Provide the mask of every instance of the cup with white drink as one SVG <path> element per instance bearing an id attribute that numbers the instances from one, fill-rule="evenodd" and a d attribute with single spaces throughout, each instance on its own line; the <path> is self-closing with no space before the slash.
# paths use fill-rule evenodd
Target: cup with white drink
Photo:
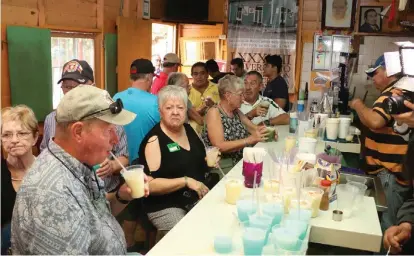
<path id="1" fill-rule="evenodd" d="M 261 100 L 260 104 L 260 108 L 261 107 L 266 109 L 266 113 L 262 114 L 262 116 L 266 116 L 269 108 L 270 106 L 270 102 L 265 100 Z"/>
<path id="2" fill-rule="evenodd" d="M 121 173 L 126 183 L 131 190 L 131 194 L 132 198 L 140 198 L 144 196 L 145 194 L 144 170 L 144 165 L 133 165 L 125 168 Z"/>
<path id="3" fill-rule="evenodd" d="M 206 157 L 207 165 L 210 167 L 216 167 L 217 164 L 220 156 L 220 152 L 219 148 L 215 147 L 207 147 L 206 150 Z"/>

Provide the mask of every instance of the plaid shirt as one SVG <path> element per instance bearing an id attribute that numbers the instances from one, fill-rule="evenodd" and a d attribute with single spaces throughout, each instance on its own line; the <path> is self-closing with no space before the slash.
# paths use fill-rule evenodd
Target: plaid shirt
<path id="1" fill-rule="evenodd" d="M 43 138 L 40 147 L 41 152 L 47 148 L 47 144 L 49 143 L 50 139 L 54 137 L 56 130 L 56 110 L 47 115 L 44 124 L 44 129 Z M 113 149 L 114 154 L 118 157 L 122 156 L 129 157 L 126 134 L 123 126 L 116 126 L 116 133 L 118 137 L 119 141 Z M 110 175 L 104 179 L 105 187 L 105 191 L 109 192 L 115 189 L 120 183 L 120 175 Z"/>

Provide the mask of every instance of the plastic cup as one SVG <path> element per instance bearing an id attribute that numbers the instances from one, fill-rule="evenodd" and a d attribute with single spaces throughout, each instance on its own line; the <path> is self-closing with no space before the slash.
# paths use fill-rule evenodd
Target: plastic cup
<path id="1" fill-rule="evenodd" d="M 339 128 L 339 124 L 340 120 L 337 118 L 328 118 L 326 121 L 326 127 L 327 139 L 331 140 L 335 140 L 338 138 Z"/>
<path id="2" fill-rule="evenodd" d="M 311 218 L 312 217 L 313 218 L 318 216 L 319 214 L 320 205 L 324 192 L 322 189 L 315 187 L 306 187 L 302 189 L 302 196 L 307 199 L 308 202 L 310 202 L 310 209 L 312 212 Z"/>
<path id="3" fill-rule="evenodd" d="M 292 136 L 287 136 L 285 139 L 285 150 L 286 152 L 290 152 L 296 145 L 296 137 Z"/>
<path id="4" fill-rule="evenodd" d="M 275 247 L 276 248 L 280 248 L 286 250 L 291 250 L 293 251 L 298 249 L 299 245 L 299 239 L 297 234 L 286 228 L 282 227 L 273 230 L 271 236 L 271 240 Z"/>
<path id="5" fill-rule="evenodd" d="M 263 186 L 265 193 L 279 193 L 279 189 L 280 185 L 278 180 L 274 179 L 266 179 L 268 180 L 264 180 L 264 184 Z"/>
<path id="6" fill-rule="evenodd" d="M 264 108 L 268 110 L 270 106 L 270 102 L 265 100 L 262 100 L 260 103 L 260 107 Z M 267 115 L 267 111 L 266 114 L 262 115 L 265 116 Z"/>
<path id="7" fill-rule="evenodd" d="M 238 200 L 239 200 L 243 187 L 243 181 L 240 179 L 228 179 L 226 182 L 225 186 L 226 190 L 226 194 L 225 201 L 229 204 L 235 205 L 237 201 Z"/>
<path id="8" fill-rule="evenodd" d="M 298 142 L 299 148 L 299 153 L 308 153 L 315 154 L 316 148 L 317 140 L 313 138 L 301 137 L 303 138 L 299 138 L 299 144 Z"/>
<path id="9" fill-rule="evenodd" d="M 360 183 L 362 184 L 366 184 L 367 180 L 367 178 L 361 176 L 353 175 L 347 175 L 346 178 L 347 183 L 354 182 Z"/>
<path id="10" fill-rule="evenodd" d="M 206 150 L 206 157 L 207 165 L 210 167 L 215 167 L 217 163 L 218 158 L 220 153 L 219 149 L 216 147 L 207 147 Z"/>
<path id="11" fill-rule="evenodd" d="M 276 128 L 272 126 L 268 126 L 266 127 L 268 134 L 266 141 L 267 142 L 271 142 L 275 141 Z"/>
<path id="12" fill-rule="evenodd" d="M 351 119 L 349 118 L 340 118 L 339 128 L 339 132 L 338 137 L 341 139 L 345 139 L 348 134 L 351 123 Z"/>
<path id="13" fill-rule="evenodd" d="M 232 237 L 224 235 L 216 235 L 214 239 L 214 248 L 217 253 L 225 254 L 230 253 L 233 249 L 233 244 Z"/>
<path id="14" fill-rule="evenodd" d="M 122 175 L 126 183 L 131 190 L 132 192 L 131 194 L 132 198 L 140 198 L 144 196 L 145 192 L 144 171 L 144 166 L 142 165 L 134 165 L 126 167 L 126 171 L 122 171 Z"/>
<path id="15" fill-rule="evenodd" d="M 256 212 L 257 210 L 257 203 L 252 201 L 251 199 L 241 199 L 243 200 L 238 200 L 236 204 L 237 207 L 238 217 L 241 222 L 245 222 L 249 220 L 249 216 Z"/>
<path id="16" fill-rule="evenodd" d="M 286 228 L 290 231 L 296 234 L 297 234 L 298 238 L 302 240 L 306 237 L 307 232 L 309 225 L 309 223 L 305 221 L 290 219 L 286 219 L 283 223 L 283 225 L 282 226 Z"/>
<path id="17" fill-rule="evenodd" d="M 265 244 L 265 240 L 267 232 L 267 231 L 264 230 L 259 228 L 253 228 L 249 227 L 244 230 L 244 231 L 242 239 L 243 239 L 244 254 L 247 255 L 261 255 L 262 253 L 263 248 Z"/>
<path id="18" fill-rule="evenodd" d="M 318 135 L 318 130 L 316 129 L 308 129 L 310 130 L 306 130 L 304 136 L 305 137 L 309 138 L 313 138 L 316 139 Z"/>
<path id="19" fill-rule="evenodd" d="M 259 228 L 264 230 L 268 233 L 266 233 L 265 244 L 267 243 L 268 236 L 272 227 L 273 218 L 267 215 L 262 215 L 254 214 L 249 216 L 249 227 L 255 228 Z"/>
<path id="20" fill-rule="evenodd" d="M 284 214 L 284 209 L 282 204 L 280 202 L 279 204 L 267 203 L 268 204 L 263 204 L 262 209 L 263 214 L 272 218 L 272 227 L 275 225 L 280 224 L 281 221 Z"/>
<path id="21" fill-rule="evenodd" d="M 360 190 L 356 187 L 348 184 L 340 184 L 336 186 L 337 202 L 337 208 L 343 212 L 343 216 L 346 218 L 351 216 L 352 212 L 353 205 L 356 197 L 359 191 Z"/>
<path id="22" fill-rule="evenodd" d="M 311 219 L 312 213 L 309 209 L 291 209 L 289 213 L 286 217 L 286 219 L 297 220 L 299 220 L 304 221 L 309 223 L 310 219 Z"/>
<path id="23" fill-rule="evenodd" d="M 358 208 L 361 204 L 362 201 L 363 203 L 363 198 L 365 195 L 366 189 L 367 191 L 367 186 L 364 184 L 357 182 L 351 182 L 353 181 L 346 183 L 353 186 L 354 186 L 358 188 L 358 192 L 355 199 L 355 204 Z"/>

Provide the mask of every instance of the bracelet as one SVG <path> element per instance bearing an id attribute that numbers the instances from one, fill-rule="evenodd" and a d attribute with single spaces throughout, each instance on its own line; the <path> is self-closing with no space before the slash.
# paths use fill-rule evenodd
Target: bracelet
<path id="1" fill-rule="evenodd" d="M 131 201 L 121 199 L 119 195 L 119 189 L 118 189 L 115 194 L 116 199 L 122 204 L 127 204 Z"/>
<path id="2" fill-rule="evenodd" d="M 188 187 L 188 177 L 186 176 L 184 176 L 185 183 L 185 187 Z"/>

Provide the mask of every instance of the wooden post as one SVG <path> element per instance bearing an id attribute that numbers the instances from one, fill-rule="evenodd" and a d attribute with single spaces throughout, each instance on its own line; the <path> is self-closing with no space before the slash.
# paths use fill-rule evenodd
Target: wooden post
<path id="1" fill-rule="evenodd" d="M 45 0 L 38 0 L 37 3 L 38 8 L 39 12 L 38 15 L 38 19 L 39 27 L 41 27 L 45 26 L 46 22 L 45 8 L 44 1 Z"/>
<path id="2" fill-rule="evenodd" d="M 295 71 L 295 93 L 298 93 L 300 88 L 301 75 L 302 65 L 303 45 L 302 40 L 302 32 L 303 14 L 304 0 L 300 0 L 299 3 L 298 15 L 297 34 L 297 38 L 296 42 L 297 44 Z"/>

